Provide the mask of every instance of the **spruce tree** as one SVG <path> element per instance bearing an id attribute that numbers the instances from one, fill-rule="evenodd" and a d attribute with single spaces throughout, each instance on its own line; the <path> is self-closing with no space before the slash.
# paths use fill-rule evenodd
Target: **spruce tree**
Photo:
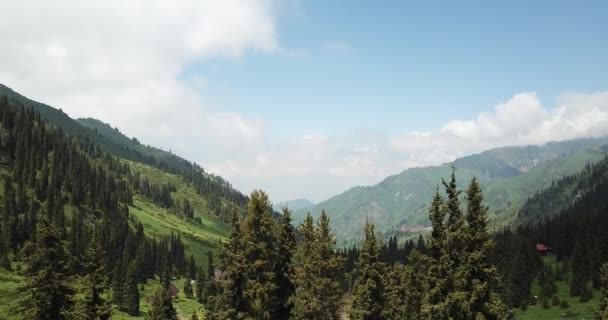
<path id="1" fill-rule="evenodd" d="M 58 229 L 45 220 L 39 224 L 38 237 L 36 243 L 27 243 L 23 250 L 27 267 L 25 271 L 26 281 L 20 290 L 22 298 L 20 302 L 21 313 L 28 319 L 37 319 L 59 320 L 66 319 L 66 312 L 71 308 L 73 291 L 68 283 L 72 275 L 69 270 L 70 258 L 64 242 Z"/>
<path id="2" fill-rule="evenodd" d="M 291 211 L 284 207 L 283 212 L 282 221 L 279 227 L 279 244 L 277 260 L 275 265 L 276 283 L 276 292 L 274 293 L 278 300 L 277 307 L 271 319 L 284 320 L 289 319 L 292 307 L 291 302 L 291 297 L 295 291 L 295 287 L 293 283 L 293 277 L 294 271 L 292 261 L 296 244 L 295 231 L 291 223 Z"/>
<path id="3" fill-rule="evenodd" d="M 414 250 L 408 257 L 408 264 L 405 268 L 403 283 L 407 290 L 404 299 L 404 304 L 405 314 L 403 319 L 417 320 L 422 319 L 422 309 L 425 294 L 428 290 L 428 271 L 432 260 Z"/>
<path id="4" fill-rule="evenodd" d="M 590 283 L 592 274 L 589 247 L 588 231 L 581 229 L 578 233 L 572 256 L 572 278 L 570 284 L 570 296 L 580 296 L 584 291 L 586 286 Z"/>
<path id="5" fill-rule="evenodd" d="M 184 281 L 183 291 L 186 298 L 191 299 L 193 298 L 193 290 L 191 282 L 193 280 L 191 280 L 187 278 Z"/>
<path id="6" fill-rule="evenodd" d="M 84 298 L 79 302 L 85 311 L 86 317 L 80 319 L 95 320 L 102 320 L 110 318 L 112 311 L 112 307 L 110 303 L 104 299 L 102 295 L 106 288 L 107 278 L 105 274 L 104 258 L 105 254 L 95 234 L 91 239 L 89 247 L 85 251 L 83 257 L 83 266 L 86 273 L 85 280 Z"/>
<path id="7" fill-rule="evenodd" d="M 203 289 L 205 285 L 205 277 L 202 268 L 198 268 L 198 270 L 196 274 L 196 280 L 195 293 L 196 297 L 199 302 L 202 302 L 204 298 L 203 295 Z"/>
<path id="8" fill-rule="evenodd" d="M 241 319 L 245 317 L 248 310 L 244 293 L 247 280 L 246 275 L 247 268 L 246 264 L 243 240 L 243 236 L 240 223 L 237 212 L 234 212 L 232 217 L 233 231 L 228 241 L 220 248 L 220 259 L 219 266 L 223 274 L 220 279 L 208 278 L 207 282 L 218 282 L 218 294 L 213 296 L 207 297 L 209 313 L 208 314 L 208 319 Z M 202 278 L 202 271 L 199 271 L 199 278 Z"/>
<path id="9" fill-rule="evenodd" d="M 366 222 L 365 231 L 365 239 L 359 255 L 357 263 L 358 276 L 353 289 L 350 318 L 354 320 L 380 320 L 385 319 L 383 311 L 386 301 L 383 278 L 386 268 L 380 260 L 380 252 L 373 225 Z"/>
<path id="10" fill-rule="evenodd" d="M 448 319 L 448 310 L 445 298 L 449 292 L 450 277 L 451 273 L 449 257 L 447 253 L 447 234 L 446 221 L 447 208 L 442 197 L 439 193 L 439 189 L 437 186 L 429 212 L 432 229 L 430 240 L 430 263 L 428 271 L 427 284 L 428 290 L 424 297 L 424 303 L 421 309 L 421 317 L 424 319 Z"/>
<path id="11" fill-rule="evenodd" d="M 595 320 L 603 320 L 608 319 L 608 263 L 604 263 L 601 268 L 601 292 L 600 301 L 597 309 L 595 315 Z"/>
<path id="12" fill-rule="evenodd" d="M 125 298 L 123 310 L 127 312 L 130 315 L 135 316 L 139 315 L 140 311 L 140 297 L 138 288 L 137 283 L 137 270 L 134 262 L 130 262 L 125 280 Z"/>
<path id="13" fill-rule="evenodd" d="M 177 313 L 173 305 L 171 296 L 168 288 L 159 287 L 155 290 L 154 294 L 151 299 L 150 303 L 150 307 L 148 313 L 146 317 L 147 320 L 178 320 Z"/>
<path id="14" fill-rule="evenodd" d="M 469 305 L 466 314 L 471 314 L 473 318 L 498 319 L 506 319 L 510 316 L 508 310 L 495 291 L 498 284 L 498 277 L 496 267 L 490 262 L 490 258 L 494 253 L 494 243 L 488 229 L 488 207 L 483 204 L 483 197 L 480 185 L 475 177 L 471 181 L 466 194 L 467 208 L 465 219 L 467 223 L 466 228 L 466 244 L 463 264 L 464 272 L 459 274 L 467 277 L 467 282 L 463 291 L 469 296 L 467 300 Z"/>
<path id="15" fill-rule="evenodd" d="M 292 318 L 299 320 L 325 319 L 334 320 L 340 319 L 342 292 L 339 281 L 344 269 L 344 259 L 335 252 L 335 241 L 329 223 L 329 219 L 325 211 L 322 211 L 316 228 L 310 212 L 299 227 L 300 241 L 297 245 L 295 256 L 296 263 L 295 268 L 294 283 L 297 289 L 293 296 Z"/>
<path id="16" fill-rule="evenodd" d="M 247 209 L 247 214 L 243 222 L 243 249 L 246 261 L 247 271 L 246 287 L 244 293 L 245 303 L 250 317 L 257 319 L 270 319 L 278 308 L 279 300 L 276 294 L 277 287 L 274 265 L 277 260 L 277 253 L 276 246 L 279 240 L 275 231 L 276 222 L 272 216 L 272 207 L 266 193 L 257 190 L 252 192 Z"/>

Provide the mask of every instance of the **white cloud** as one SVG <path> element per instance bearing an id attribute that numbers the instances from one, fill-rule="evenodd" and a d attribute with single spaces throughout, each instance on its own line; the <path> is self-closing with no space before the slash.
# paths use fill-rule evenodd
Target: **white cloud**
<path id="1" fill-rule="evenodd" d="M 61 0 L 49 2 L 25 0 L 4 2 L 0 11 L 0 35 L 3 45 L 0 55 L 0 81 L 31 97 L 61 108 L 73 117 L 90 116 L 109 121 L 130 135 L 138 136 L 148 143 L 177 148 L 186 141 L 206 143 L 219 138 L 230 140 L 232 145 L 250 142 L 261 137 L 262 125 L 260 121 L 222 110 L 205 100 L 199 93 L 206 85 L 206 80 L 199 76 L 179 81 L 180 73 L 191 63 L 215 57 L 238 59 L 249 50 L 272 52 L 281 50 L 276 33 L 276 20 L 272 2 L 264 0 L 206 0 L 146 1 L 141 0 L 77 1 Z"/>
<path id="2" fill-rule="evenodd" d="M 74 117 L 91 116 L 105 120 L 147 143 L 175 149 L 179 153 L 226 177 L 245 193 L 255 188 L 266 188 L 274 199 L 281 200 L 305 196 L 318 201 L 354 185 L 371 184 L 409 167 L 444 163 L 462 155 L 498 146 L 541 143 L 547 141 L 608 134 L 608 93 L 584 94 L 571 93 L 559 96 L 554 107 L 544 107 L 534 93 L 522 93 L 473 119 L 453 120 L 436 130 L 408 132 L 393 136 L 381 131 L 358 129 L 340 136 L 308 135 L 298 139 L 267 144 L 263 119 L 245 116 L 215 105 L 199 93 L 207 87 L 207 79 L 199 74 L 183 80 L 182 72 L 190 64 L 212 58 L 239 59 L 250 50 L 305 58 L 311 52 L 281 47 L 277 37 L 277 11 L 298 14 L 298 1 L 273 3 L 265 0 L 183 0 L 169 1 L 147 0 L 70 1 L 66 0 L 46 1 L 3 1 L 0 13 L 0 36 L 2 43 L 0 54 L 0 81 L 33 98 L 61 108 Z M 340 41 L 329 41 L 320 46 L 325 52 L 343 53 L 352 50 L 348 44 Z"/>
<path id="3" fill-rule="evenodd" d="M 391 139 L 391 145 L 397 150 L 429 161 L 420 161 L 420 165 L 450 161 L 459 155 L 472 153 L 499 146 L 534 144 L 585 137 L 596 137 L 608 135 L 608 92 L 592 94 L 571 94 L 558 97 L 556 106 L 550 109 L 543 106 L 535 93 L 522 93 L 516 95 L 508 101 L 500 104 L 490 113 L 482 113 L 472 120 L 457 120 L 451 121 L 435 132 L 417 133 L 406 133 Z M 429 158 L 423 155 L 429 153 L 434 155 Z"/>
<path id="4" fill-rule="evenodd" d="M 320 201 L 356 185 L 367 185 L 376 183 L 387 176 L 411 167 L 442 164 L 462 156 L 501 146 L 534 144 L 585 137 L 596 137 L 608 135 L 608 92 L 590 94 L 568 94 L 558 97 L 555 106 L 550 108 L 543 106 L 535 93 L 525 93 L 517 94 L 507 101 L 499 104 L 490 112 L 480 113 L 475 119 L 450 121 L 436 130 L 407 132 L 392 136 L 380 131 L 359 129 L 345 135 L 333 137 L 311 134 L 295 140 L 248 151 L 253 155 L 241 161 L 237 158 L 213 165 L 213 169 L 225 174 L 233 181 L 247 190 L 258 186 L 271 191 L 273 199 L 282 200 L 305 196 L 314 201 Z"/>

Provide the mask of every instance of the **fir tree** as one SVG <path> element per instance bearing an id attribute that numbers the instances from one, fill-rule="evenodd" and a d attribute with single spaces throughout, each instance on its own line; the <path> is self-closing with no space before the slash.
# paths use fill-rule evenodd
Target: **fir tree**
<path id="1" fill-rule="evenodd" d="M 335 243 L 329 224 L 329 218 L 323 210 L 316 229 L 313 220 L 309 213 L 299 228 L 301 239 L 297 246 L 295 257 L 297 263 L 295 267 L 294 283 L 297 289 L 293 296 L 293 304 L 292 315 L 293 319 L 302 320 L 324 319 L 335 320 L 340 319 L 341 303 L 342 294 L 339 279 L 344 267 L 344 260 L 334 251 Z"/>
<path id="2" fill-rule="evenodd" d="M 73 291 L 70 287 L 69 282 L 71 275 L 69 271 L 70 259 L 64 242 L 58 229 L 46 221 L 42 221 L 39 226 L 37 243 L 27 243 L 23 250 L 27 267 L 25 273 L 26 283 L 20 290 L 22 297 L 20 304 L 22 314 L 28 319 L 42 319 L 57 320 L 66 319 L 66 312 L 71 308 Z"/>
<path id="3" fill-rule="evenodd" d="M 83 258 L 83 266 L 86 273 L 84 284 L 85 283 L 84 299 L 79 301 L 80 306 L 85 310 L 86 317 L 79 319 L 96 320 L 101 320 L 110 319 L 112 305 L 104 299 L 102 295 L 106 288 L 107 278 L 105 275 L 105 267 L 103 263 L 105 253 L 102 248 L 95 234 L 90 242 L 90 246 L 85 250 Z"/>
<path id="4" fill-rule="evenodd" d="M 427 291 L 428 281 L 427 276 L 431 260 L 426 256 L 421 254 L 414 250 L 408 257 L 408 264 L 405 268 L 403 283 L 407 290 L 404 299 L 404 304 L 405 314 L 403 318 L 413 320 L 422 319 L 422 308 L 424 301 L 424 296 Z"/>
<path id="5" fill-rule="evenodd" d="M 199 268 L 196 275 L 196 279 L 195 294 L 198 301 L 201 302 L 203 301 L 203 291 L 205 284 L 205 277 L 202 268 Z"/>
<path id="6" fill-rule="evenodd" d="M 601 273 L 601 293 L 599 305 L 596 311 L 595 316 L 595 320 L 603 320 L 608 319 L 608 263 L 602 264 Z"/>
<path id="7" fill-rule="evenodd" d="M 247 279 L 244 297 L 249 316 L 256 319 L 270 319 L 278 308 L 279 300 L 276 294 L 277 287 L 274 266 L 277 256 L 276 246 L 279 241 L 275 229 L 276 223 L 272 216 L 272 208 L 266 193 L 257 190 L 252 192 L 247 210 L 247 214 L 243 222 L 243 247 L 246 260 L 247 272 Z"/>
<path id="8" fill-rule="evenodd" d="M 383 311 L 386 301 L 383 277 L 385 271 L 385 267 L 380 261 L 379 247 L 374 230 L 374 225 L 367 223 L 365 227 L 365 239 L 359 257 L 357 264 L 357 268 L 359 276 L 356 281 L 353 290 L 350 318 L 354 320 L 380 320 L 385 319 Z"/>
<path id="9" fill-rule="evenodd" d="M 191 299 L 193 298 L 193 290 L 191 282 L 193 280 L 191 280 L 187 278 L 184 281 L 183 291 L 186 298 Z"/>
<path id="10" fill-rule="evenodd" d="M 291 297 L 295 291 L 295 287 L 292 281 L 294 272 L 292 262 L 293 257 L 296 244 L 295 231 L 291 223 L 291 213 L 287 208 L 283 208 L 283 213 L 282 222 L 279 229 L 279 245 L 277 261 L 275 265 L 276 283 L 276 290 L 275 295 L 278 299 L 277 303 L 277 307 L 271 319 L 289 319 L 291 311 Z"/>
<path id="11" fill-rule="evenodd" d="M 173 305 L 170 294 L 168 289 L 160 287 L 161 288 L 157 288 L 150 302 L 150 307 L 146 319 L 149 320 L 178 320 L 177 313 Z"/>
<path id="12" fill-rule="evenodd" d="M 237 212 L 234 211 L 232 221 L 233 227 L 233 231 L 228 242 L 225 243 L 220 250 L 220 262 L 219 266 L 223 273 L 222 277 L 216 280 L 210 277 L 206 282 L 218 282 L 219 294 L 214 296 L 208 297 L 209 319 L 239 319 L 244 318 L 248 309 L 244 295 L 246 282 L 246 265 L 244 248 L 241 227 Z M 199 278 L 201 273 L 199 270 Z"/>
<path id="13" fill-rule="evenodd" d="M 130 315 L 135 316 L 139 315 L 140 311 L 140 297 L 138 288 L 137 283 L 137 270 L 134 262 L 130 262 L 129 266 L 125 280 L 125 303 L 122 309 Z"/>
<path id="14" fill-rule="evenodd" d="M 466 313 L 472 315 L 475 319 L 479 318 L 492 319 L 507 319 L 509 316 L 508 308 L 502 302 L 496 293 L 496 289 L 498 282 L 496 267 L 490 263 L 490 258 L 494 253 L 494 243 L 488 229 L 488 207 L 483 204 L 483 197 L 480 186 L 475 177 L 471 181 L 466 194 L 467 210 L 465 219 L 467 223 L 466 228 L 466 248 L 464 266 L 465 271 L 461 273 L 467 277 L 464 290 L 469 296 L 467 300 L 470 305 L 470 309 Z"/>
<path id="15" fill-rule="evenodd" d="M 582 230 L 578 234 L 574 249 L 572 256 L 572 278 L 570 284 L 570 296 L 580 296 L 591 280 L 592 274 L 589 247 L 588 230 Z"/>

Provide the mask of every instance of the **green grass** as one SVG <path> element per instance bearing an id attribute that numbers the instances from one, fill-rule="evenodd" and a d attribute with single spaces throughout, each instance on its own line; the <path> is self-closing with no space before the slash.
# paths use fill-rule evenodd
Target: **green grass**
<path id="1" fill-rule="evenodd" d="M 201 220 L 202 224 L 192 220 L 179 217 L 139 195 L 134 195 L 134 204 L 130 209 L 130 215 L 143 224 L 146 235 L 154 237 L 169 236 L 172 232 L 177 235 L 179 233 L 186 248 L 186 255 L 194 254 L 198 266 L 205 266 L 207 262 L 207 252 L 216 250 L 220 240 L 228 237 L 231 231 L 231 227 L 208 212 L 206 199 L 199 195 L 182 177 L 168 173 L 144 164 L 124 160 L 130 165 L 131 171 L 140 173 L 142 177 L 146 177 L 151 183 L 158 184 L 172 183 L 177 188 L 176 192 L 172 192 L 172 199 L 179 201 L 186 199 L 190 202 L 194 210 L 194 215 Z"/>
<path id="2" fill-rule="evenodd" d="M 204 309 L 203 305 L 199 303 L 196 299 L 186 299 L 182 291 L 184 282 L 181 280 L 172 281 L 180 290 L 180 292 L 177 299 L 173 300 L 173 304 L 178 313 L 179 319 L 190 319 L 192 313 L 196 310 L 199 319 L 203 319 Z M 121 320 L 144 319 L 148 312 L 149 306 L 147 302 L 150 297 L 152 297 L 155 291 L 159 286 L 159 280 L 148 281 L 148 284 L 144 285 L 144 290 L 140 290 L 140 315 L 136 317 L 114 309 L 112 317 L 113 320 Z"/>
<path id="3" fill-rule="evenodd" d="M 21 283 L 23 278 L 15 274 L 4 269 L 0 268 L 0 319 L 12 319 L 10 315 L 14 314 L 14 309 L 16 305 L 17 296 L 18 288 Z"/>
<path id="4" fill-rule="evenodd" d="M 595 309 L 599 303 L 600 291 L 593 289 L 593 299 L 584 303 L 579 302 L 579 297 L 571 297 L 569 294 L 569 284 L 563 281 L 557 281 L 557 295 L 561 301 L 566 300 L 570 307 L 566 309 L 561 309 L 560 306 L 552 306 L 550 301 L 550 309 L 544 309 L 540 302 L 533 306 L 529 306 L 525 312 L 519 309 L 515 310 L 515 319 L 520 320 L 546 320 L 573 319 L 582 320 L 586 319 L 590 320 L 594 318 Z M 532 294 L 537 295 L 541 291 L 537 280 L 535 280 L 532 289 Z M 555 264 L 555 257 L 549 257 L 544 260 L 548 263 Z"/>
<path id="5" fill-rule="evenodd" d="M 147 236 L 152 237 L 156 237 L 169 236 L 172 232 L 176 235 L 179 233 L 185 246 L 187 257 L 193 253 L 198 266 L 205 266 L 207 262 L 207 252 L 216 250 L 220 239 L 225 239 L 229 234 L 230 230 L 228 226 L 215 220 L 204 218 L 202 220 L 202 225 L 193 221 L 183 219 L 152 203 L 146 201 L 139 196 L 134 196 L 134 206 L 130 208 L 130 213 L 135 219 L 143 224 Z"/>

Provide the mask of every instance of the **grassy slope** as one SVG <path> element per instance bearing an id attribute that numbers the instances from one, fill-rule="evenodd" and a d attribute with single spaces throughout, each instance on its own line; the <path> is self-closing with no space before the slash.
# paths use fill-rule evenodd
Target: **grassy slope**
<path id="1" fill-rule="evenodd" d="M 18 288 L 24 279 L 14 273 L 0 268 L 0 320 L 13 320 L 22 319 L 16 314 L 14 310 L 18 306 L 17 297 Z M 178 312 L 181 319 L 189 319 L 191 315 L 196 309 L 199 319 L 203 319 L 204 309 L 202 304 L 198 303 L 195 299 L 186 299 L 182 292 L 184 282 L 182 278 L 173 282 L 180 290 L 178 297 L 174 302 L 174 306 Z M 125 320 L 144 319 L 147 314 L 148 308 L 147 300 L 153 295 L 155 290 L 159 285 L 159 280 L 150 281 L 144 286 L 144 290 L 140 290 L 140 308 L 141 314 L 137 317 L 129 315 L 116 309 L 113 312 L 112 319 Z M 79 284 L 75 284 L 74 289 L 78 290 Z M 14 263 L 13 266 L 18 265 Z"/>
<path id="2" fill-rule="evenodd" d="M 134 206 L 130 208 L 130 213 L 144 225 L 144 230 L 148 236 L 164 236 L 179 232 L 186 247 L 186 254 L 194 253 L 197 265 L 207 265 L 207 251 L 216 249 L 219 240 L 227 237 L 230 233 L 230 226 L 222 222 L 208 212 L 205 199 L 196 193 L 194 189 L 190 186 L 180 177 L 140 163 L 128 162 L 132 172 L 138 172 L 152 183 L 173 183 L 178 191 L 172 193 L 172 199 L 177 200 L 189 199 L 194 211 L 195 217 L 201 217 L 202 225 L 194 221 L 182 219 L 142 197 L 138 195 L 134 196 Z"/>
<path id="3" fill-rule="evenodd" d="M 195 212 L 195 216 L 200 217 L 202 221 L 202 225 L 197 222 L 182 219 L 170 213 L 165 209 L 138 195 L 134 195 L 134 205 L 129 209 L 132 217 L 143 224 L 147 236 L 156 237 L 179 233 L 186 249 L 186 255 L 194 254 L 197 265 L 206 266 L 207 262 L 207 251 L 216 251 L 219 239 L 225 239 L 230 233 L 230 226 L 208 213 L 205 199 L 199 195 L 180 177 L 140 163 L 129 162 L 132 172 L 139 172 L 153 183 L 165 183 L 170 182 L 176 186 L 177 191 L 172 194 L 172 198 L 181 200 L 187 198 L 191 203 Z M 0 268 L 0 320 L 9 319 L 16 302 L 17 288 L 23 279 L 15 273 Z M 195 300 L 187 299 L 181 295 L 174 303 L 183 318 L 188 318 L 195 309 L 201 316 L 202 305 Z M 113 319 L 143 319 L 147 306 L 145 298 L 153 294 L 154 288 L 158 285 L 158 281 L 150 281 L 142 293 L 141 307 L 144 312 L 140 317 L 132 317 L 116 310 Z M 70 219 L 74 208 L 66 205 L 66 216 Z M 174 282 L 181 291 L 183 284 L 183 279 Z M 0 167 L 0 174 L 9 173 L 8 168 Z M 2 196 L 3 184 L 0 180 L 0 199 Z"/>
<path id="4" fill-rule="evenodd" d="M 594 319 L 595 308 L 599 303 L 600 294 L 598 290 L 593 289 L 593 299 L 585 303 L 581 303 L 578 297 L 570 297 L 569 292 L 569 284 L 563 281 L 557 281 L 557 295 L 561 301 L 565 299 L 569 303 L 569 308 L 565 309 L 562 309 L 558 306 L 552 306 L 548 309 L 544 309 L 540 303 L 540 302 L 533 306 L 529 306 L 527 310 L 524 312 L 519 309 L 515 310 L 515 319 L 520 320 L 541 320 L 574 319 Z M 537 279 L 535 280 L 532 289 L 532 294 L 537 296 L 540 291 Z M 554 257 L 547 257 L 544 262 L 555 265 L 556 263 Z"/>
<path id="5" fill-rule="evenodd" d="M 188 299 L 183 295 L 182 290 L 184 281 L 180 279 L 172 282 L 180 289 L 179 297 L 173 301 L 175 307 L 178 313 L 179 319 L 189 319 L 194 311 L 196 311 L 200 319 L 204 319 L 203 316 L 204 310 L 203 306 L 194 299 Z M 149 281 L 144 287 L 143 292 L 140 287 L 140 309 L 141 313 L 138 317 L 131 316 L 123 312 L 115 310 L 112 319 L 115 320 L 124 320 L 141 319 L 146 317 L 148 310 L 148 305 L 146 301 L 153 295 L 155 290 L 159 285 L 159 281 L 155 280 L 156 281 Z"/>

